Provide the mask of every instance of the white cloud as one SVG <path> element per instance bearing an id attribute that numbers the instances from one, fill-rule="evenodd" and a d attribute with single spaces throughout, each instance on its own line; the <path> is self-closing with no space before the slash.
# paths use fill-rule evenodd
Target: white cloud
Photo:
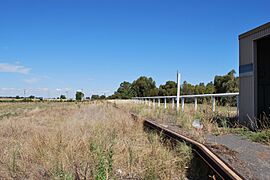
<path id="1" fill-rule="evenodd" d="M 37 83 L 40 79 L 33 77 L 31 78 L 22 80 L 25 82 L 29 84 Z"/>
<path id="2" fill-rule="evenodd" d="M 31 69 L 23 66 L 21 65 L 15 64 L 17 65 L 12 64 L 2 63 L 0 63 L 0 72 L 18 73 L 23 74 L 27 74 L 29 73 Z"/>

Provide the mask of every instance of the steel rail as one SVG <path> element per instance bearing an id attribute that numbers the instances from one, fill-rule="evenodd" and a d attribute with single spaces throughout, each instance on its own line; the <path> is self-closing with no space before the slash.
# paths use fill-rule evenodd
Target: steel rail
<path id="1" fill-rule="evenodd" d="M 160 132 L 164 135 L 177 141 L 185 142 L 192 147 L 193 151 L 201 157 L 206 163 L 220 178 L 225 179 L 241 180 L 244 179 L 239 173 L 235 171 L 232 167 L 222 160 L 213 152 L 207 147 L 204 145 L 196 141 L 189 138 L 174 131 L 169 129 L 163 125 L 157 123 L 150 120 L 144 120 L 144 126 L 151 129 L 156 130 Z"/>

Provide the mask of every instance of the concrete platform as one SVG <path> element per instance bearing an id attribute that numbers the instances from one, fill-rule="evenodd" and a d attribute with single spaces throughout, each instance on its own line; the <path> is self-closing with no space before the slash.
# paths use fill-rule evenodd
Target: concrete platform
<path id="1" fill-rule="evenodd" d="M 270 147 L 262 144 L 250 141 L 250 140 L 240 136 L 232 134 L 228 134 L 226 135 L 222 135 L 218 136 L 208 135 L 206 138 L 206 145 L 221 158 L 238 172 L 246 179 L 253 179 L 270 180 Z"/>

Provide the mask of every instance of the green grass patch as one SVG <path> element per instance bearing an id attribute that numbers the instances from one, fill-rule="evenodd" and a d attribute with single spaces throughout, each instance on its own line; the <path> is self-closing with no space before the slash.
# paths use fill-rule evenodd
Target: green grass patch
<path id="1" fill-rule="evenodd" d="M 270 129 L 258 131 L 256 132 L 251 131 L 246 128 L 237 128 L 229 130 L 233 133 L 235 133 L 243 136 L 255 142 L 257 142 L 270 145 Z"/>

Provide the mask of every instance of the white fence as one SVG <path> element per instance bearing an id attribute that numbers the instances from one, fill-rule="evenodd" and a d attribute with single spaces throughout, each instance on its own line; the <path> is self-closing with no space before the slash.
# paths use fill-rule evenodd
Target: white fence
<path id="1" fill-rule="evenodd" d="M 167 106 L 167 100 L 170 99 L 172 100 L 172 108 L 176 107 L 175 106 L 175 99 L 177 103 L 177 107 L 179 107 L 179 103 L 181 98 L 181 107 L 182 111 L 184 111 L 185 103 L 185 99 L 192 98 L 190 99 L 194 99 L 194 106 L 195 112 L 197 109 L 197 99 L 200 98 L 211 97 L 212 103 L 212 109 L 214 113 L 215 109 L 216 103 L 215 104 L 216 97 L 236 97 L 237 105 L 237 115 L 239 112 L 239 93 L 219 93 L 217 94 L 204 94 L 190 95 L 174 96 L 162 96 L 144 97 L 137 97 L 133 98 L 137 103 L 148 104 L 150 107 L 151 105 L 155 107 L 157 102 L 157 106 L 160 107 L 161 105 L 161 99 L 165 100 L 164 101 L 164 107 L 166 110 Z M 179 100 L 178 98 L 179 96 Z"/>

